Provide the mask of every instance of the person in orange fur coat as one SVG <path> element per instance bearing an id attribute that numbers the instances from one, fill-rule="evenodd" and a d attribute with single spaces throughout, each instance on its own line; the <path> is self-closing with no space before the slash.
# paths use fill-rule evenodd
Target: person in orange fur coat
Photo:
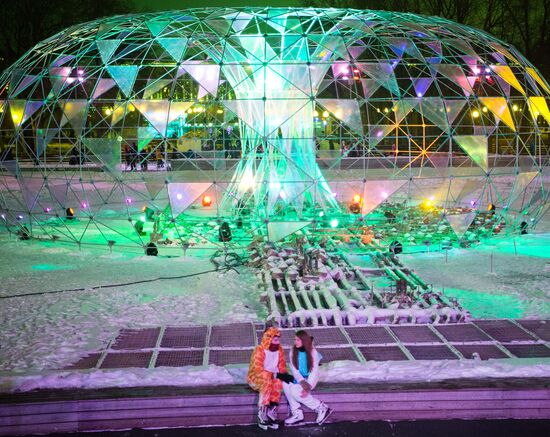
<path id="1" fill-rule="evenodd" d="M 269 327 L 264 333 L 259 346 L 255 348 L 251 356 L 249 369 L 247 379 L 249 384 L 252 389 L 259 392 L 258 411 L 259 427 L 265 430 L 268 428 L 278 429 L 277 414 L 277 410 L 283 387 L 283 381 L 294 378 L 286 372 L 286 366 L 285 355 L 280 340 L 280 331 L 274 327 Z"/>

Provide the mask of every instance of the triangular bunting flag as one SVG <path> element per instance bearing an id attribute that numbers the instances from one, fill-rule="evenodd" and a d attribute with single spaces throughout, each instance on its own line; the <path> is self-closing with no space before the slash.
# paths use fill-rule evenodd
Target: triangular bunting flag
<path id="1" fill-rule="evenodd" d="M 298 221 L 296 222 L 269 222 L 267 225 L 268 236 L 268 240 L 272 242 L 276 242 L 281 240 L 290 235 L 311 224 L 311 221 Z"/>
<path id="2" fill-rule="evenodd" d="M 12 97 L 16 96 L 25 89 L 38 79 L 41 76 L 35 75 L 24 75 L 15 89 L 11 93 Z"/>
<path id="3" fill-rule="evenodd" d="M 119 87 L 126 97 L 129 97 L 136 79 L 139 68 L 139 66 L 129 65 L 122 66 L 107 66 L 107 69 L 112 78 L 114 79 Z"/>
<path id="4" fill-rule="evenodd" d="M 539 173 L 537 172 L 524 172 L 517 175 L 512 191 L 508 198 L 508 206 L 509 208 L 517 211 L 521 209 L 521 201 L 519 205 L 515 205 L 516 201 L 525 195 L 525 191 L 527 187 Z"/>
<path id="5" fill-rule="evenodd" d="M 170 183 L 168 186 L 168 193 L 173 217 L 176 217 L 193 204 L 195 200 L 211 186 L 211 183 Z"/>
<path id="6" fill-rule="evenodd" d="M 424 78 L 418 78 L 412 79 L 413 84 L 415 91 L 416 96 L 419 97 L 423 97 L 426 93 L 427 90 L 432 83 L 434 78 L 430 78 L 426 77 Z"/>
<path id="7" fill-rule="evenodd" d="M 487 173 L 488 168 L 488 150 L 487 137 L 484 135 L 455 135 L 453 138 L 470 158 Z"/>
<path id="8" fill-rule="evenodd" d="M 375 209 L 388 198 L 403 186 L 408 180 L 371 180 L 365 182 L 363 194 L 361 214 L 363 215 L 367 215 Z"/>
<path id="9" fill-rule="evenodd" d="M 162 20 L 160 21 L 151 20 L 146 22 L 146 24 L 150 31 L 152 35 L 156 37 L 158 35 L 164 30 L 169 23 L 169 21 L 164 21 Z"/>
<path id="10" fill-rule="evenodd" d="M 503 97 L 479 97 L 481 103 L 487 107 L 495 116 L 498 120 L 502 120 L 508 127 L 514 131 L 516 130 L 513 119 L 505 98 Z"/>
<path id="11" fill-rule="evenodd" d="M 41 101 L 12 100 L 9 104 L 10 106 L 11 116 L 15 127 L 20 127 L 27 120 L 45 103 L 41 100 Z"/>
<path id="12" fill-rule="evenodd" d="M 451 64 L 435 64 L 430 67 L 440 74 L 446 77 L 450 80 L 458 85 L 463 89 L 464 93 L 467 97 L 471 94 L 473 94 L 473 90 L 469 83 L 467 78 L 463 70 L 460 66 Z"/>
<path id="13" fill-rule="evenodd" d="M 443 99 L 436 97 L 425 97 L 420 99 L 420 106 L 423 116 L 433 123 L 443 131 L 447 131 L 449 126 Z"/>
<path id="14" fill-rule="evenodd" d="M 462 214 L 450 215 L 445 216 L 449 224 L 457 236 L 457 237 L 461 238 L 467 230 L 475 218 L 476 216 L 476 211 L 470 211 L 472 212 Z"/>
<path id="15" fill-rule="evenodd" d="M 143 94 L 143 99 L 148 99 L 160 90 L 172 84 L 172 79 L 159 79 L 155 80 L 153 79 L 149 79 Z"/>

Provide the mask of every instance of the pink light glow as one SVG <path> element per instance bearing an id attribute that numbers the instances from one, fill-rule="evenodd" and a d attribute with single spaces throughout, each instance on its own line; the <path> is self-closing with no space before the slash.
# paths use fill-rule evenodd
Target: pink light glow
<path id="1" fill-rule="evenodd" d="M 382 192 L 381 194 L 382 198 L 386 199 L 388 196 L 389 195 L 385 192 Z"/>
<path id="2" fill-rule="evenodd" d="M 126 202 L 127 204 L 131 204 L 132 203 L 132 199 L 130 198 L 126 198 Z"/>
<path id="3" fill-rule="evenodd" d="M 81 205 L 82 208 L 88 208 L 88 204 L 86 202 L 82 202 Z"/>
<path id="4" fill-rule="evenodd" d="M 48 213 L 51 212 L 52 209 L 50 207 L 46 207 L 44 210 L 44 212 Z"/>
<path id="5" fill-rule="evenodd" d="M 480 74 L 481 72 L 480 68 L 476 66 L 477 67 L 473 67 L 473 70 L 474 74 Z"/>

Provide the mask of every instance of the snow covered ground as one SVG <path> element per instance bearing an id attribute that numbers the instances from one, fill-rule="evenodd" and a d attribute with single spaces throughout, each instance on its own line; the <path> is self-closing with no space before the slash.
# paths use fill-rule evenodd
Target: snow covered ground
<path id="1" fill-rule="evenodd" d="M 265 318 L 265 308 L 260 302 L 260 292 L 255 285 L 255 278 L 241 267 L 242 275 L 231 270 L 223 273 L 217 272 L 180 279 L 163 280 L 96 290 L 76 291 L 0 299 L 0 318 L 2 325 L 0 332 L 0 372 L 38 372 L 63 367 L 89 352 L 104 348 L 108 340 L 117 334 L 120 329 L 148 326 L 172 325 L 176 326 L 258 320 Z M 167 276 L 177 276 L 213 270 L 214 267 L 207 256 L 170 258 L 138 256 L 126 256 L 97 249 L 78 249 L 73 246 L 62 247 L 44 243 L 21 242 L 2 236 L 0 242 L 3 254 L 0 258 L 0 296 L 106 285 L 132 282 Z"/>
<path id="2" fill-rule="evenodd" d="M 419 276 L 439 289 L 444 289 L 446 295 L 457 297 L 462 306 L 470 311 L 474 318 L 550 318 L 550 232 L 489 241 L 475 248 L 465 249 L 453 249 L 448 252 L 419 253 L 400 256 L 404 264 L 416 270 Z"/>
<path id="3" fill-rule="evenodd" d="M 0 391 L 25 390 L 42 387 L 86 387 L 170 384 L 179 385 L 206 385 L 244 383 L 244 368 L 227 369 L 211 366 L 207 368 L 102 370 L 93 372 L 72 372 L 56 370 L 76 361 L 82 356 L 100 349 L 123 328 L 166 325 L 220 324 L 238 321 L 264 321 L 266 314 L 254 276 L 242 266 L 239 274 L 234 271 L 209 273 L 182 279 L 170 279 L 91 290 L 94 286 L 128 283 L 161 277 L 184 275 L 213 270 L 207 254 L 196 253 L 192 256 L 168 258 L 113 253 L 100 249 L 18 241 L 6 235 L 0 235 L 0 298 L 17 294 L 82 288 L 86 290 L 0 299 Z M 454 296 L 476 317 L 550 318 L 550 233 L 518 237 L 511 239 L 495 240 L 473 249 L 451 249 L 445 261 L 445 253 L 402 255 L 404 264 L 415 269 L 422 278 Z M 336 362 L 323 367 L 322 380 L 336 382 L 374 380 L 394 381 L 425 379 L 427 374 L 432 379 L 464 377 L 550 376 L 550 362 L 546 360 L 514 360 L 483 362 L 440 362 L 368 363 Z"/>

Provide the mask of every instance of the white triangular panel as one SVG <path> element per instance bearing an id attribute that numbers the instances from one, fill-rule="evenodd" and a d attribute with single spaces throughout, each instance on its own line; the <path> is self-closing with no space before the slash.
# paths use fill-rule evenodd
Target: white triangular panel
<path id="1" fill-rule="evenodd" d="M 211 183 L 188 183 L 168 183 L 168 191 L 170 203 L 172 211 L 172 216 L 176 217 L 184 211 L 195 202 L 195 200 L 211 186 Z"/>
<path id="2" fill-rule="evenodd" d="M 363 135 L 363 128 L 360 114 L 358 101 L 354 99 L 317 99 L 316 101 L 324 107 L 337 118 L 341 120 L 353 130 Z"/>
<path id="3" fill-rule="evenodd" d="M 375 209 L 388 198 L 405 184 L 408 180 L 371 180 L 365 182 L 364 186 L 361 215 L 367 215 Z"/>
<path id="4" fill-rule="evenodd" d="M 446 215 L 445 217 L 453 230 L 458 237 L 461 238 L 467 230 L 475 218 L 476 214 L 476 211 L 470 211 L 472 212 L 462 214 L 450 215 Z"/>
<path id="5" fill-rule="evenodd" d="M 309 221 L 298 221 L 296 222 L 270 222 L 267 224 L 268 236 L 269 241 L 275 242 L 279 241 L 292 234 L 307 226 L 312 223 Z"/>

